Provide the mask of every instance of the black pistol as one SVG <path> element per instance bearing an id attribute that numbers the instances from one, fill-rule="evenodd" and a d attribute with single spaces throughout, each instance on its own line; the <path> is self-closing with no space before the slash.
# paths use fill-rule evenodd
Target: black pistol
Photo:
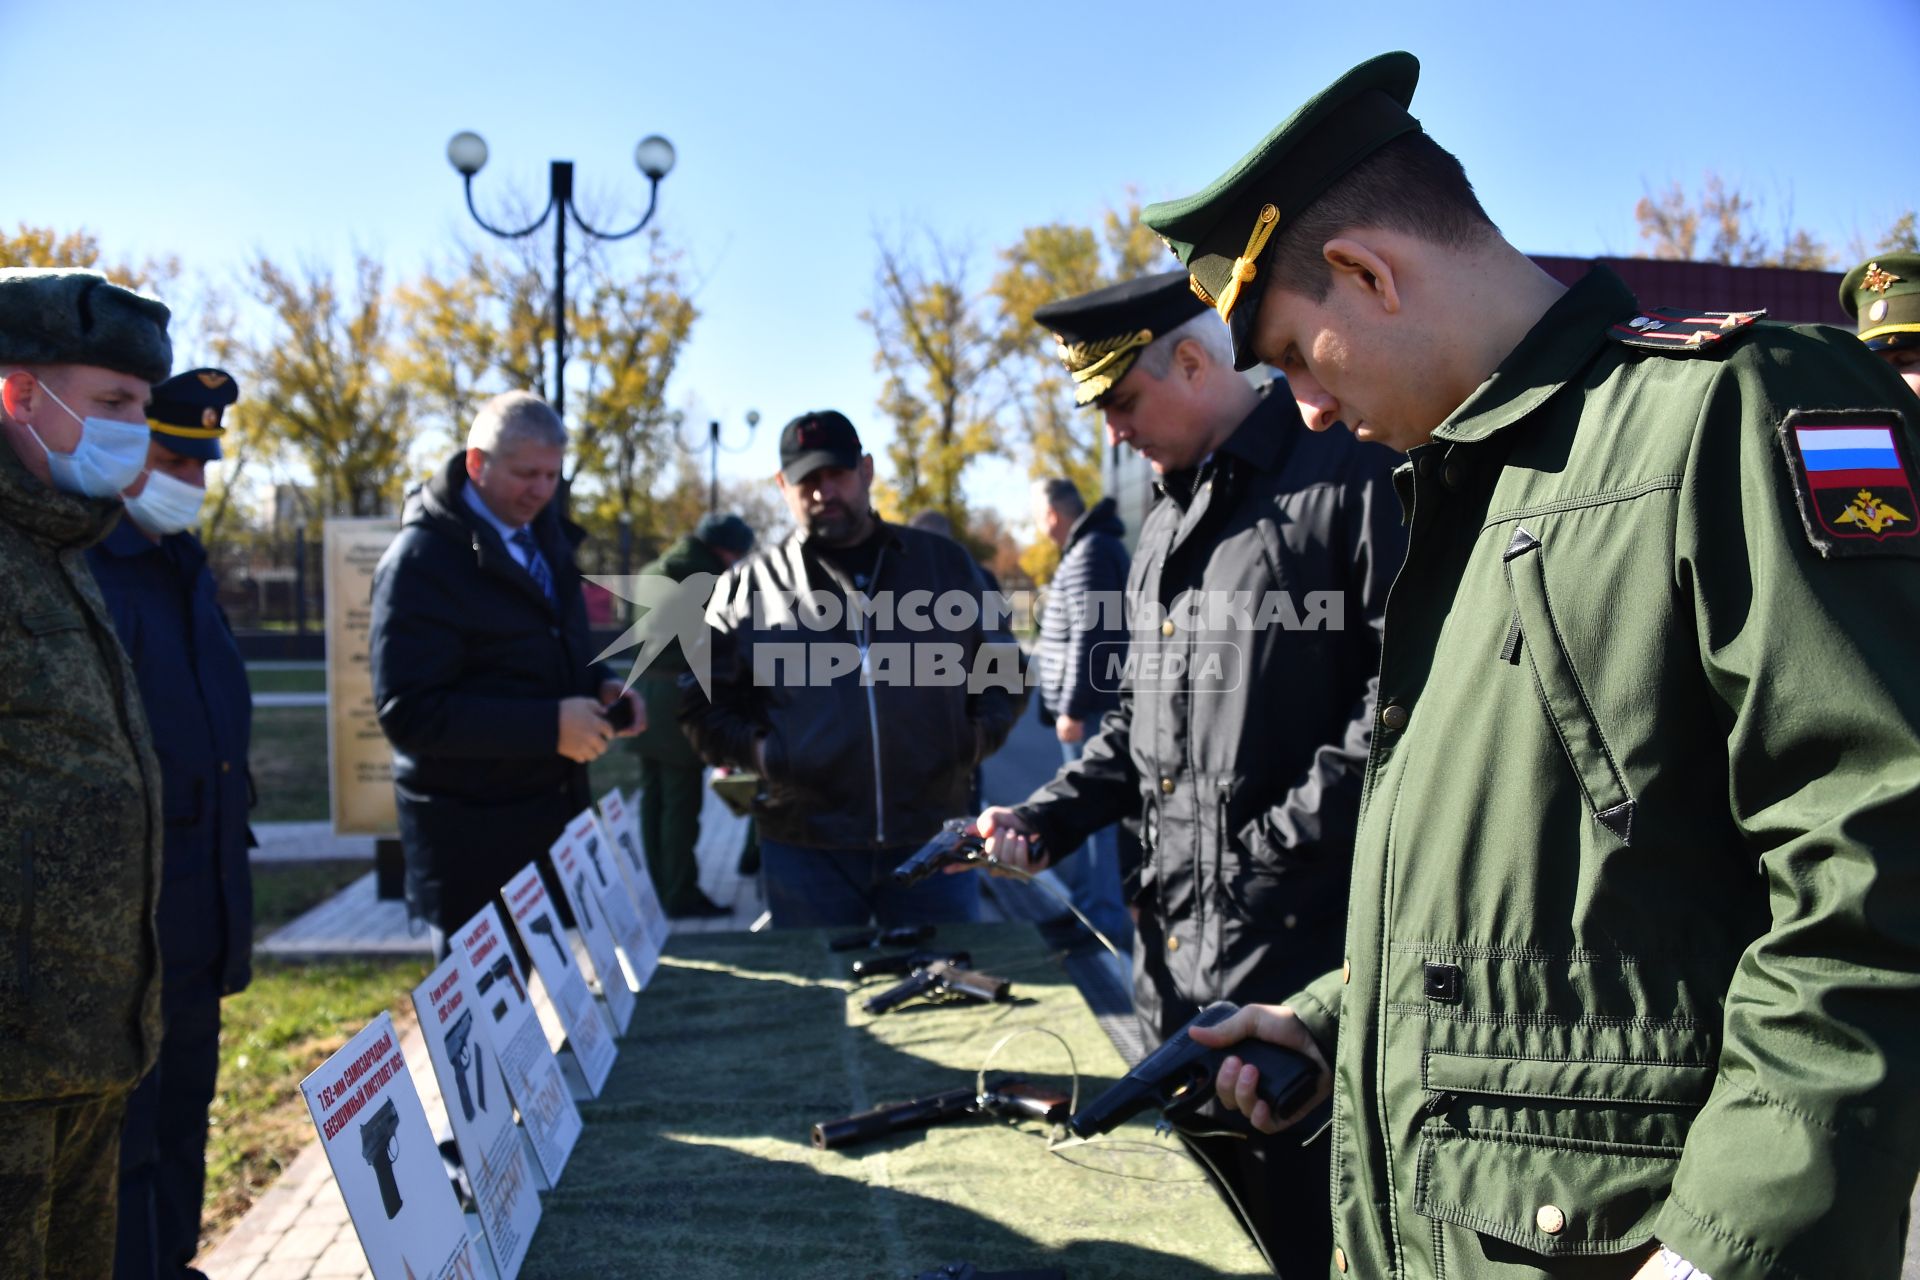
<path id="1" fill-rule="evenodd" d="M 393 1219 L 403 1205 L 393 1168 L 397 1152 L 398 1111 L 394 1101 L 390 1096 L 360 1128 L 364 1159 L 376 1171 L 386 1216 Z"/>
<path id="2" fill-rule="evenodd" d="M 973 819 L 964 817 L 947 820 L 938 834 L 910 858 L 894 869 L 891 878 L 896 885 L 909 886 L 919 882 L 949 866 L 988 862 L 985 838 L 979 835 Z M 1042 844 L 1038 838 L 1029 836 L 1030 848 L 1036 857 L 1044 856 Z"/>
<path id="3" fill-rule="evenodd" d="M 1317 1069 L 1305 1055 L 1262 1041 L 1247 1039 L 1220 1050 L 1204 1046 L 1187 1034 L 1187 1027 L 1216 1025 L 1238 1011 L 1236 1003 L 1221 1000 L 1209 1005 L 1126 1074 L 1122 1080 L 1071 1116 L 1067 1125 L 1081 1139 L 1108 1132 L 1147 1107 L 1154 1106 L 1167 1113 L 1189 1109 L 1214 1096 L 1213 1083 L 1225 1058 L 1235 1056 L 1260 1071 L 1256 1091 L 1277 1118 L 1291 1113 L 1315 1090 Z"/>
<path id="4" fill-rule="evenodd" d="M 851 963 L 850 972 L 853 978 L 862 980 L 883 976 L 902 976 L 940 960 L 945 960 L 963 967 L 970 965 L 970 953 L 964 950 L 937 951 L 920 950 L 862 958 Z"/>
<path id="5" fill-rule="evenodd" d="M 1007 1000 L 1011 985 L 1005 980 L 971 970 L 946 960 L 939 960 L 917 969 L 901 983 L 867 1000 L 863 1006 L 871 1014 L 882 1014 L 908 1000 L 920 997 L 989 1003 Z"/>
<path id="6" fill-rule="evenodd" d="M 575 895 L 581 909 L 582 920 L 588 929 L 597 929 L 587 905 L 588 898 L 587 885 L 584 872 L 577 874 L 574 884 Z"/>
<path id="7" fill-rule="evenodd" d="M 600 841 L 597 834 L 589 837 L 585 843 L 585 850 L 599 883 L 602 888 L 609 888 L 609 882 L 604 870 L 599 854 Z"/>
<path id="8" fill-rule="evenodd" d="M 503 953 L 496 962 L 480 975 L 476 983 L 476 995 L 484 996 L 497 983 L 503 981 L 511 985 L 522 1004 L 527 1000 L 513 965 L 510 955 Z M 502 998 L 494 1007 L 493 1013 L 496 1023 L 504 1018 L 507 1011 L 507 1003 Z"/>
<path id="9" fill-rule="evenodd" d="M 860 950 L 879 950 L 886 947 L 900 947 L 915 946 L 931 939 L 936 933 L 935 926 L 928 924 L 894 927 L 881 930 L 866 930 L 838 937 L 829 942 L 830 949 L 837 952 Z"/>
<path id="10" fill-rule="evenodd" d="M 1066 1117 L 1070 1096 L 1014 1077 L 993 1084 L 982 1094 L 971 1088 L 959 1088 L 900 1103 L 888 1104 L 864 1113 L 813 1125 L 812 1144 L 822 1150 L 840 1149 L 879 1140 L 901 1132 L 912 1131 L 971 1117 L 991 1116 L 1010 1120 L 1029 1119 L 1059 1124 Z"/>
<path id="11" fill-rule="evenodd" d="M 447 1033 L 444 1040 L 447 1055 L 455 1070 L 461 1107 L 467 1121 L 472 1122 L 477 1114 L 467 1080 L 467 1072 L 477 1064 L 478 1043 L 472 1039 L 473 1025 L 473 1010 L 469 1009 L 462 1013 Z M 480 1104 L 484 1110 L 484 1097 Z"/>
<path id="12" fill-rule="evenodd" d="M 566 948 L 556 935 L 552 918 L 544 914 L 534 920 L 529 927 L 531 931 L 544 937 L 554 948 L 562 961 L 563 967 L 570 968 L 571 963 L 566 954 Z"/>

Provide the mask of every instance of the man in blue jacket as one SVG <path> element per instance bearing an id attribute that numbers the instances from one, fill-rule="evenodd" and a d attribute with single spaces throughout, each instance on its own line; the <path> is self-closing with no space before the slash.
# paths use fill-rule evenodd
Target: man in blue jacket
<path id="1" fill-rule="evenodd" d="M 188 529 L 200 512 L 207 463 L 221 458 L 222 412 L 238 398 L 234 380 L 221 369 L 195 369 L 155 386 L 147 411 L 150 441 L 145 469 L 125 493 L 126 518 L 86 555 L 134 670 L 161 766 L 164 822 L 164 865 L 158 910 L 164 1030 L 158 1063 L 131 1095 L 122 1132 L 116 1277 L 198 1277 L 189 1265 L 198 1247 L 209 1108 L 216 1086 L 221 997 L 243 990 L 250 978 L 252 918 L 248 761 L 251 700 L 246 671 L 216 594 L 204 547 Z"/>

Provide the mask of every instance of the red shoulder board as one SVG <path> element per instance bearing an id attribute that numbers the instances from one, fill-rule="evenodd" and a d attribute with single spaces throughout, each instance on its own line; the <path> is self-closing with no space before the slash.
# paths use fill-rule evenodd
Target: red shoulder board
<path id="1" fill-rule="evenodd" d="M 1766 314 L 1764 309 L 1744 312 L 1693 312 L 1672 308 L 1654 308 L 1610 327 L 1608 337 L 1630 347 L 1684 354 L 1692 354 L 1721 346 L 1731 337 L 1749 328 Z"/>

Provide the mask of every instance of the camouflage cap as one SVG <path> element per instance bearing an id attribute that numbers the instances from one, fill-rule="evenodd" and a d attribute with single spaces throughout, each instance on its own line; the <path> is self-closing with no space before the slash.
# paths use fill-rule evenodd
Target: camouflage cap
<path id="1" fill-rule="evenodd" d="M 1131 280 L 1075 297 L 1048 303 L 1034 310 L 1034 322 L 1053 332 L 1058 355 L 1075 384 L 1075 403 L 1086 406 L 1107 393 L 1128 373 L 1141 351 L 1155 339 L 1207 310 L 1205 306 L 1189 288 L 1187 272 L 1177 270 Z"/>
<path id="2" fill-rule="evenodd" d="M 101 273 L 77 269 L 0 268 L 0 365 L 75 364 L 109 369 L 155 383 L 167 378 L 171 365 L 171 348 L 167 330 L 170 313 L 166 305 L 153 297 L 113 284 Z"/>
<path id="3" fill-rule="evenodd" d="M 1920 252 L 1885 253 L 1856 267 L 1845 276 L 1839 288 L 1839 302 L 1857 321 L 1859 337 L 1874 351 L 1920 346 Z"/>
<path id="4" fill-rule="evenodd" d="M 1421 126 L 1407 111 L 1418 79 L 1419 61 L 1407 52 L 1391 52 L 1357 66 L 1310 99 L 1209 186 L 1193 196 L 1147 206 L 1141 220 L 1159 235 L 1190 272 L 1192 290 L 1230 325 L 1237 368 L 1246 369 L 1258 362 L 1250 350 L 1252 325 L 1264 283 L 1259 263 L 1273 235 L 1307 208 L 1335 182 L 1386 143 Z"/>

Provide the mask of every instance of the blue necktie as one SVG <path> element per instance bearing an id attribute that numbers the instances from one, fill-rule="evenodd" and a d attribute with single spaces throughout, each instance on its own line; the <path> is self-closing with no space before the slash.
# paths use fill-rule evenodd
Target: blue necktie
<path id="1" fill-rule="evenodd" d="M 555 589 L 550 571 L 529 529 L 523 528 L 513 533 L 512 540 L 527 556 L 527 571 L 537 584 L 550 604 L 555 603 Z"/>

